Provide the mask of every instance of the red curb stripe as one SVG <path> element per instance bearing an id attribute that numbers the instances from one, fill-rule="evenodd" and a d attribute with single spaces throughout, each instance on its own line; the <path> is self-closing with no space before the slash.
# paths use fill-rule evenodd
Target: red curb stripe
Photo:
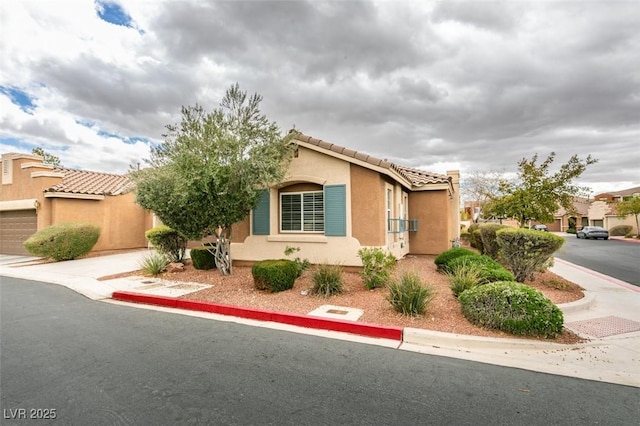
<path id="1" fill-rule="evenodd" d="M 117 291 L 112 294 L 113 299 L 124 301 L 148 304 L 173 308 L 212 313 L 256 320 L 282 323 L 301 327 L 343 332 L 370 337 L 390 339 L 402 341 L 403 328 L 399 327 L 377 325 L 343 320 L 336 320 L 303 315 L 253 309 L 208 302 L 203 302 L 122 291 Z"/>

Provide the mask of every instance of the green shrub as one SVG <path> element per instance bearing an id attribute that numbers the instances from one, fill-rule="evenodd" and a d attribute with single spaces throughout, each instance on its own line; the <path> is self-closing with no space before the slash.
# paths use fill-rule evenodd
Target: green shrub
<path id="1" fill-rule="evenodd" d="M 609 230 L 610 237 L 611 236 L 625 236 L 631 232 L 633 228 L 632 226 L 628 225 L 618 225 L 613 227 Z"/>
<path id="2" fill-rule="evenodd" d="M 295 262 L 288 259 L 272 259 L 256 262 L 252 268 L 252 274 L 255 288 L 259 290 L 266 290 L 272 292 L 279 292 L 293 288 L 298 271 Z"/>
<path id="3" fill-rule="evenodd" d="M 175 230 L 167 226 L 162 225 L 151 229 L 145 232 L 145 236 L 158 251 L 159 252 L 166 255 L 171 262 L 183 262 L 186 252 L 187 239 Z"/>
<path id="4" fill-rule="evenodd" d="M 577 232 L 578 231 L 574 228 L 568 228 L 566 231 L 566 233 L 571 234 L 576 234 Z"/>
<path id="5" fill-rule="evenodd" d="M 294 259 L 297 269 L 297 277 L 300 277 L 306 269 L 308 269 L 310 265 L 309 259 L 301 259 L 299 256 Z M 294 253 L 300 251 L 300 247 L 294 247 L 286 246 L 284 253 L 287 257 Z"/>
<path id="6" fill-rule="evenodd" d="M 157 252 L 153 252 L 142 259 L 139 264 L 140 268 L 147 274 L 155 276 L 163 272 L 166 268 L 169 263 L 170 263 L 166 256 L 162 254 Z"/>
<path id="7" fill-rule="evenodd" d="M 514 281 L 515 279 L 514 275 L 498 262 L 485 255 L 471 254 L 473 255 L 463 256 L 453 259 L 445 266 L 448 271 L 454 271 L 461 265 L 468 263 L 472 263 L 478 267 L 480 271 L 480 280 L 479 284 L 485 284 L 498 281 Z"/>
<path id="8" fill-rule="evenodd" d="M 460 240 L 465 243 L 468 244 L 470 244 L 470 237 L 471 239 L 469 232 L 462 232 L 460 235 Z"/>
<path id="9" fill-rule="evenodd" d="M 365 286 L 369 289 L 371 289 L 385 286 L 388 282 L 390 274 L 396 263 L 396 259 L 393 254 L 384 252 L 381 248 L 363 248 L 358 251 L 358 255 L 361 259 L 363 264 L 363 270 L 361 273 Z"/>
<path id="10" fill-rule="evenodd" d="M 204 247 L 198 247 L 190 250 L 190 256 L 193 265 L 195 269 L 202 270 L 208 270 L 212 269 L 216 267 L 216 263 L 215 256 L 210 252 L 208 248 Z"/>
<path id="11" fill-rule="evenodd" d="M 479 227 L 480 236 L 482 241 L 483 253 L 493 259 L 498 259 L 499 246 L 496 239 L 496 232 L 507 227 L 506 225 L 499 224 L 487 223 Z"/>
<path id="12" fill-rule="evenodd" d="M 426 310 L 429 302 L 432 296 L 432 291 L 429 287 L 423 286 L 418 274 L 414 273 L 406 273 L 398 280 L 393 280 L 388 284 L 389 292 L 387 299 L 393 308 L 399 313 L 410 316 L 423 314 Z"/>
<path id="13" fill-rule="evenodd" d="M 338 294 L 342 292 L 344 284 L 343 279 L 343 271 L 341 265 L 319 264 L 313 274 L 313 287 L 311 291 L 314 294 L 321 295 L 327 297 L 334 294 Z"/>
<path id="14" fill-rule="evenodd" d="M 449 262 L 456 258 L 463 256 L 471 255 L 475 255 L 476 253 L 468 249 L 464 248 L 451 248 L 441 253 L 435 258 L 434 262 L 436 265 L 438 270 L 445 272 L 447 272 L 447 266 Z"/>
<path id="15" fill-rule="evenodd" d="M 63 222 L 49 226 L 37 232 L 28 238 L 23 244 L 27 251 L 35 256 L 46 257 L 51 258 L 57 261 L 70 260 L 88 254 L 98 241 L 100 234 L 100 228 L 96 225 L 85 223 L 74 223 Z"/>
<path id="16" fill-rule="evenodd" d="M 450 287 L 455 297 L 458 297 L 463 291 L 481 284 L 482 278 L 482 267 L 476 263 L 466 260 L 474 256 L 463 256 L 454 260 L 458 261 L 456 266 L 446 273 Z"/>
<path id="17" fill-rule="evenodd" d="M 468 231 L 470 236 L 470 246 L 478 250 L 482 255 L 483 251 L 483 246 L 480 232 L 479 231 L 480 224 L 476 223 L 472 223 L 469 227 Z"/>
<path id="18" fill-rule="evenodd" d="M 562 311 L 539 291 L 523 284 L 514 282 L 498 282 L 472 288 L 461 293 L 459 298 L 464 316 L 472 323 L 479 326 L 504 331 L 516 335 L 527 335 L 549 337 L 555 337 L 562 331 L 564 318 Z"/>
<path id="19" fill-rule="evenodd" d="M 555 251 L 559 249 L 565 241 L 562 237 L 550 233 L 524 229 L 507 228 L 496 231 L 497 240 L 500 247 L 500 255 L 503 262 L 513 273 L 516 281 L 523 282 L 527 279 L 533 278 L 533 273 L 542 270 L 548 264 L 549 260 Z"/>

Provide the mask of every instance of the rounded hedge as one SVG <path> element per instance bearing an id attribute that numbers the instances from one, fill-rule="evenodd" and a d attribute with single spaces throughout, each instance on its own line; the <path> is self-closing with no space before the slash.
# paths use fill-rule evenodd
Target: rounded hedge
<path id="1" fill-rule="evenodd" d="M 23 244 L 29 253 L 35 256 L 46 257 L 51 258 L 57 261 L 71 260 L 89 253 L 95 245 L 99 239 L 101 230 L 98 226 L 87 223 L 74 223 L 63 222 L 49 226 L 37 232 L 27 239 Z"/>
<path id="2" fill-rule="evenodd" d="M 207 270 L 215 268 L 216 266 L 215 256 L 206 248 L 202 247 L 198 247 L 190 250 L 190 256 L 193 265 L 195 269 L 202 270 Z"/>
<path id="3" fill-rule="evenodd" d="M 496 236 L 496 232 L 501 229 L 507 228 L 507 225 L 491 223 L 485 223 L 478 228 L 482 245 L 483 254 L 485 254 L 493 259 L 498 259 L 499 255 L 499 246 L 497 242 Z"/>
<path id="4" fill-rule="evenodd" d="M 472 323 L 479 326 L 504 331 L 516 335 L 524 335 L 550 337 L 555 337 L 562 331 L 564 319 L 562 311 L 539 291 L 523 284 L 514 282 L 498 282 L 482 286 L 474 287 L 461 293 L 459 298 L 464 316 Z"/>
<path id="5" fill-rule="evenodd" d="M 613 227 L 609 230 L 609 234 L 612 236 L 625 236 L 631 232 L 633 228 L 632 226 L 628 225 L 618 225 Z"/>
<path id="6" fill-rule="evenodd" d="M 272 292 L 279 292 L 293 288 L 296 279 L 298 274 L 298 267 L 294 261 L 287 259 L 271 259 L 257 262 L 252 266 L 252 274 L 254 282 L 254 287 L 259 290 L 266 290 Z"/>
<path id="7" fill-rule="evenodd" d="M 160 253 L 167 255 L 172 262 L 182 262 L 186 253 L 187 239 L 177 231 L 165 225 L 163 225 L 150 229 L 145 232 L 145 236 Z"/>
<path id="8" fill-rule="evenodd" d="M 447 264 L 456 258 L 463 256 L 471 255 L 475 255 L 476 253 L 468 249 L 458 247 L 449 249 L 441 253 L 436 257 L 434 261 L 438 269 L 442 271 L 447 271 Z"/>

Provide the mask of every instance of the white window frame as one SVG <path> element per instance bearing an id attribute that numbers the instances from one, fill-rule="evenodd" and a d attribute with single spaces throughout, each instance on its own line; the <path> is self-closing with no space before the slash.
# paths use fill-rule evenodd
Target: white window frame
<path id="1" fill-rule="evenodd" d="M 391 220 L 392 218 L 393 196 L 393 191 L 391 187 L 386 187 L 386 218 L 387 226 L 386 224 L 387 233 L 393 233 L 393 225 Z"/>
<path id="2" fill-rule="evenodd" d="M 325 224 L 325 218 L 324 207 L 325 203 L 323 190 L 315 191 L 284 192 L 279 193 L 279 223 L 280 233 L 296 233 L 319 234 L 324 234 Z M 322 230 L 318 230 L 308 231 L 304 230 L 305 226 L 304 213 L 304 195 L 309 194 L 322 194 Z M 301 230 L 283 230 L 283 196 L 292 196 L 297 194 L 300 198 L 300 218 Z"/>

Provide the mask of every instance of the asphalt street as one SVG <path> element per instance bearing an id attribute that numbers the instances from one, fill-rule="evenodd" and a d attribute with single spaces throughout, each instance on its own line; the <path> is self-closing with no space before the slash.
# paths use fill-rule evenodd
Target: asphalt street
<path id="1" fill-rule="evenodd" d="M 0 287 L 0 380 L 2 424 L 128 425 L 141 424 L 171 425 L 184 424 L 275 424 L 282 425 L 391 424 L 522 425 L 579 424 L 636 425 L 640 414 L 640 388 L 583 380 L 356 343 L 93 301 L 60 286 L 2 277 Z M 41 416 L 54 410 L 56 419 L 16 419 L 19 414 Z"/>
<path id="2" fill-rule="evenodd" d="M 574 234 L 565 237 L 566 242 L 553 256 L 618 279 L 640 287 L 640 244 L 632 242 L 613 240 L 593 240 L 577 239 Z"/>

